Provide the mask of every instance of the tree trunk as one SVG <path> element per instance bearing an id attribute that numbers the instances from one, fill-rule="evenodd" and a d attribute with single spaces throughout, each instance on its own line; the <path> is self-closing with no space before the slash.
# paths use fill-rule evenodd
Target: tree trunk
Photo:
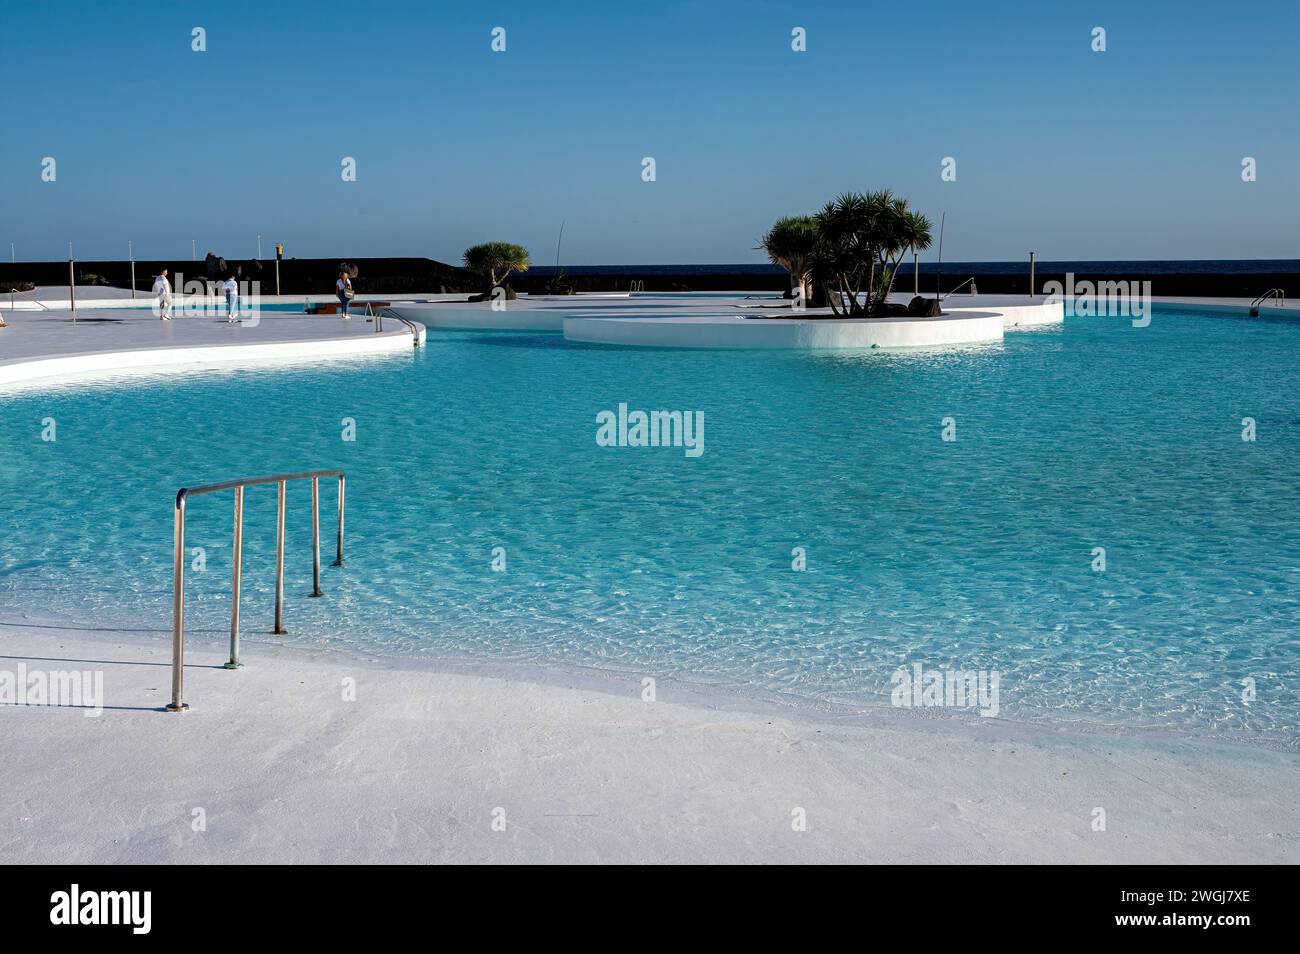
<path id="1" fill-rule="evenodd" d="M 843 294 L 842 290 L 844 281 L 842 276 L 837 276 L 837 281 L 835 285 L 827 284 L 827 299 L 833 313 L 838 316 L 842 316 L 844 307 Z"/>
<path id="2" fill-rule="evenodd" d="M 873 256 L 870 261 L 865 309 L 868 317 L 872 317 L 876 314 L 876 309 L 874 297 L 875 285 L 876 262 Z"/>

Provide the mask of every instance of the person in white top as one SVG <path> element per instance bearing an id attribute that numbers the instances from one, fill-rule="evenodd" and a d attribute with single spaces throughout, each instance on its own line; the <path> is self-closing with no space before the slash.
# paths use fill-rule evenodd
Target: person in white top
<path id="1" fill-rule="evenodd" d="M 166 321 L 172 320 L 172 288 L 168 278 L 168 270 L 164 268 L 156 278 L 153 287 L 153 292 L 157 297 L 156 309 L 161 320 Z"/>
<path id="2" fill-rule="evenodd" d="M 354 297 L 354 293 L 350 279 L 346 271 L 340 271 L 338 280 L 336 282 L 336 293 L 340 302 L 341 310 L 341 318 L 350 320 L 349 309 L 350 300 Z"/>
<path id="3" fill-rule="evenodd" d="M 233 275 L 229 275 L 221 286 L 226 298 L 227 308 L 227 323 L 235 323 L 238 319 L 238 310 L 237 306 L 238 294 L 238 285 Z"/>

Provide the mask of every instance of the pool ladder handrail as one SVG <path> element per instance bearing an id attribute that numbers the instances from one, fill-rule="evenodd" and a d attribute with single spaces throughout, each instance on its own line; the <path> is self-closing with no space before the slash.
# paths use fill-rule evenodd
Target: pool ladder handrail
<path id="1" fill-rule="evenodd" d="M 15 296 L 20 295 L 35 294 L 40 288 L 34 288 L 25 292 L 18 292 L 15 290 L 11 290 L 10 295 L 11 300 L 10 307 L 11 314 L 17 311 L 14 306 Z M 51 310 L 38 299 L 33 298 L 29 300 L 43 311 L 49 311 Z"/>
<path id="2" fill-rule="evenodd" d="M 1285 307 L 1286 299 L 1286 295 L 1284 290 L 1280 288 L 1273 288 L 1254 299 L 1251 304 L 1249 313 L 1251 317 L 1259 317 L 1262 304 L 1271 298 L 1277 297 L 1279 303 L 1279 307 Z"/>
<path id="3" fill-rule="evenodd" d="M 944 300 L 954 294 L 967 284 L 972 284 L 976 281 L 976 276 L 972 276 L 958 285 L 947 293 L 941 296 L 940 301 Z M 972 287 L 971 295 L 976 294 L 974 287 Z"/>
<path id="4" fill-rule="evenodd" d="M 643 294 L 645 289 L 645 283 L 643 279 L 641 280 L 633 280 L 630 282 L 629 297 L 632 297 L 638 294 Z"/>
<path id="5" fill-rule="evenodd" d="M 365 302 L 366 309 L 365 314 L 373 318 L 376 328 L 376 333 L 382 333 L 382 320 L 386 316 L 398 321 L 405 325 L 412 335 L 414 347 L 419 347 L 421 339 L 420 330 L 416 323 L 396 313 L 390 308 L 373 309 L 370 303 Z"/>
<path id="6" fill-rule="evenodd" d="M 273 483 L 277 484 L 276 590 L 274 635 L 283 635 L 284 555 L 286 485 L 290 480 L 311 479 L 312 504 L 313 597 L 322 597 L 320 582 L 319 480 L 323 477 L 336 477 L 338 481 L 337 541 L 335 566 L 343 566 L 345 494 L 345 473 L 341 470 L 317 470 L 247 478 L 179 489 L 174 500 L 173 618 L 172 701 L 166 707 L 167 711 L 180 712 L 190 708 L 183 702 L 185 525 L 188 497 L 234 489 L 234 495 L 230 659 L 223 668 L 242 669 L 239 658 L 240 597 L 242 580 L 242 542 L 243 492 L 245 487 Z"/>

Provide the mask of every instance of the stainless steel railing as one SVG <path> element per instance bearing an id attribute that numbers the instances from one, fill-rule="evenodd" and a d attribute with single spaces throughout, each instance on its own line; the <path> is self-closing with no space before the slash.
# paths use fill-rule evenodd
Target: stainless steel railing
<path id="1" fill-rule="evenodd" d="M 275 483 L 277 487 L 276 591 L 274 634 L 283 636 L 284 554 L 286 485 L 290 480 L 311 479 L 312 501 L 313 597 L 321 597 L 320 572 L 319 479 L 336 477 L 338 481 L 337 546 L 335 566 L 343 566 L 345 494 L 345 473 L 341 470 L 319 470 L 249 478 L 179 489 L 174 502 L 174 544 L 172 702 L 165 708 L 177 713 L 190 708 L 183 701 L 184 677 L 184 609 L 185 526 L 188 497 L 234 489 L 234 498 L 230 659 L 223 668 L 239 669 L 240 601 L 242 577 L 242 530 L 244 491 L 247 486 Z"/>
<path id="2" fill-rule="evenodd" d="M 20 295 L 35 294 L 39 291 L 39 287 L 33 289 L 28 292 L 16 292 L 11 290 L 11 312 L 16 311 L 14 304 L 16 295 Z M 51 310 L 38 299 L 33 298 L 29 301 L 43 311 L 47 311 Z"/>
<path id="3" fill-rule="evenodd" d="M 1271 299 L 1276 298 L 1280 307 L 1285 307 L 1286 298 L 1284 289 L 1274 288 L 1259 296 L 1251 302 L 1249 313 L 1251 317 L 1258 317 L 1260 314 L 1260 308 L 1263 304 Z"/>
<path id="4" fill-rule="evenodd" d="M 414 347 L 419 347 L 421 340 L 420 329 L 415 322 L 405 318 L 388 308 L 373 308 L 367 301 L 365 314 L 374 320 L 376 333 L 382 333 L 383 327 L 383 319 L 387 317 L 400 322 L 409 330 L 413 337 Z"/>
<path id="5" fill-rule="evenodd" d="M 974 285 L 975 279 L 974 275 L 958 285 L 947 293 L 943 294 L 940 299 L 941 301 L 954 294 L 966 285 L 971 283 L 972 287 L 971 295 L 976 294 Z"/>

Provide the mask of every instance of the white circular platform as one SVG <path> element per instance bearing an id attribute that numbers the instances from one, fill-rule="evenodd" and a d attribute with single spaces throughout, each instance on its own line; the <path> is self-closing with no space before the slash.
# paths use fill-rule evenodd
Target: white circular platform
<path id="1" fill-rule="evenodd" d="M 938 318 L 889 317 L 873 319 L 832 317 L 827 310 L 807 311 L 796 317 L 787 304 L 762 304 L 740 293 L 730 298 L 686 300 L 650 295 L 615 298 L 603 296 L 525 296 L 494 309 L 488 302 L 393 303 L 392 312 L 433 329 L 563 333 L 568 340 L 587 343 L 668 348 L 801 349 L 926 348 L 1000 341 L 1004 329 L 1054 324 L 1065 320 L 1062 303 L 1008 296 L 956 296 L 944 302 L 944 314 Z"/>
<path id="2" fill-rule="evenodd" d="M 991 311 L 966 311 L 935 318 L 838 319 L 830 318 L 768 318 L 733 315 L 700 315 L 673 317 L 603 315 L 566 318 L 563 329 L 567 340 L 598 344 L 678 348 L 741 349 L 792 349 L 815 350 L 882 348 L 918 348 L 1002 341 L 1004 326 L 1002 314 Z"/>

